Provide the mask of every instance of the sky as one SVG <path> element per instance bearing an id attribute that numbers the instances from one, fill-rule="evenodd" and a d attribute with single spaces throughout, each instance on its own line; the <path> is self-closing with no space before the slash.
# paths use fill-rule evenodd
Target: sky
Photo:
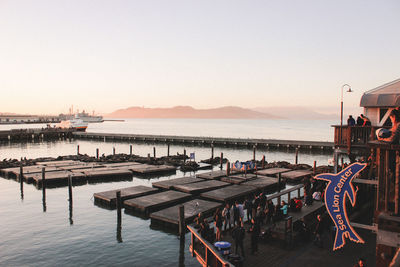
<path id="1" fill-rule="evenodd" d="M 76 0 L 63 1 L 51 0 L 0 0 L 0 90 L 2 97 L 0 112 L 47 114 L 67 113 L 72 104 L 76 109 L 106 113 L 131 106 L 166 107 L 188 105 L 198 108 L 211 108 L 223 106 L 239 106 L 247 108 L 267 106 L 302 106 L 339 113 L 341 88 L 348 83 L 355 92 L 343 94 L 345 112 L 359 106 L 361 95 L 368 90 L 400 77 L 400 1 L 296 0 L 267 1 L 233 0 L 157 0 L 128 1 Z"/>

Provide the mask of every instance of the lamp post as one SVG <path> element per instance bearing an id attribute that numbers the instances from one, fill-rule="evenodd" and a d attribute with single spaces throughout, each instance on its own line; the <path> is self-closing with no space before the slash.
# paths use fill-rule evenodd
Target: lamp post
<path id="1" fill-rule="evenodd" d="M 350 85 L 346 84 L 344 84 L 341 88 L 341 119 L 340 123 L 341 127 L 342 130 L 343 122 L 343 89 L 346 87 L 348 87 L 348 90 L 345 92 L 353 92 Z"/>

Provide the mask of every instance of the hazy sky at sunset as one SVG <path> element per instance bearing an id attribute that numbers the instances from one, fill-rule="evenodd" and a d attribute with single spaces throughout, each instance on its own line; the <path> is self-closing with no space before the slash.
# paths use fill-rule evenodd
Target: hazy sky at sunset
<path id="1" fill-rule="evenodd" d="M 190 0 L 94 1 L 38 1 L 0 0 L 0 89 L 2 97 L 0 112 L 31 113 L 65 113 L 72 104 L 80 109 L 104 113 L 131 106 L 164 107 L 179 105 L 190 105 L 197 108 L 205 108 L 232 105 L 245 107 L 294 105 L 299 106 L 339 108 L 341 86 L 348 82 L 356 92 L 345 95 L 345 107 L 358 106 L 362 92 L 400 77 L 400 0 L 327 1 L 317 0 L 280 1 Z"/>

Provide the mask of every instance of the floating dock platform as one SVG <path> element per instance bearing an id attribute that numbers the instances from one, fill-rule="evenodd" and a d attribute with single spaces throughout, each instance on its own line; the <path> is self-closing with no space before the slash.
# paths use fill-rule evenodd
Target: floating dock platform
<path id="1" fill-rule="evenodd" d="M 270 176 L 279 175 L 277 174 L 287 172 L 291 171 L 291 169 L 283 168 L 268 168 L 270 169 L 266 169 L 258 171 L 257 170 L 257 174 L 266 176 Z"/>
<path id="2" fill-rule="evenodd" d="M 189 200 L 192 196 L 191 194 L 171 190 L 132 199 L 126 200 L 123 203 L 123 207 L 124 205 L 126 211 L 130 211 L 134 213 L 137 212 L 147 215 L 151 212 L 160 210 L 160 209 L 174 205 Z"/>
<path id="3" fill-rule="evenodd" d="M 179 185 L 174 186 L 174 189 L 183 192 L 193 194 L 193 195 L 212 190 L 224 187 L 229 185 L 231 184 L 215 180 L 210 180 L 206 181 L 199 182 L 193 183 L 191 183 Z"/>
<path id="4" fill-rule="evenodd" d="M 257 191 L 257 188 L 253 186 L 237 185 L 231 185 L 226 187 L 210 191 L 200 194 L 202 198 L 214 201 L 225 202 L 229 202 L 237 200 L 241 200 L 246 196 Z"/>
<path id="5" fill-rule="evenodd" d="M 119 191 L 121 192 L 121 201 L 123 201 L 134 198 L 152 194 L 159 192 L 159 190 L 158 189 L 139 185 L 141 186 L 136 186 L 118 189 L 107 191 L 96 193 L 92 196 L 94 196 L 94 203 L 99 206 L 114 209 L 116 208 L 116 192 Z"/>
<path id="6" fill-rule="evenodd" d="M 161 210 L 150 214 L 151 224 L 164 225 L 162 226 L 173 227 L 177 231 L 179 224 L 179 208 L 182 204 L 184 207 L 184 216 L 186 224 L 192 223 L 195 217 L 200 213 L 205 217 L 210 217 L 217 208 L 222 207 L 221 203 L 199 199 L 195 199 L 190 201 Z"/>
<path id="7" fill-rule="evenodd" d="M 286 179 L 288 181 L 286 182 L 290 182 L 294 183 L 299 182 L 304 178 L 309 177 L 312 175 L 312 171 L 306 170 L 295 170 L 291 171 L 282 173 L 282 175 L 281 177 Z"/>
<path id="8" fill-rule="evenodd" d="M 205 181 L 202 179 L 191 177 L 181 177 L 183 178 L 178 178 L 161 181 L 157 182 L 153 182 L 152 185 L 153 187 L 163 189 L 173 189 L 175 186 L 188 184 L 200 182 Z"/>

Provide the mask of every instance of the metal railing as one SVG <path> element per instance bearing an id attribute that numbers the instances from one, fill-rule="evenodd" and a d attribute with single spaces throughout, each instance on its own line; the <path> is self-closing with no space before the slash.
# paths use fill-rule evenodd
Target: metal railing
<path id="1" fill-rule="evenodd" d="M 196 257 L 202 266 L 221 267 L 233 267 L 233 265 L 228 261 L 215 249 L 213 245 L 209 243 L 206 239 L 201 236 L 196 229 L 191 226 L 187 226 L 187 227 L 191 233 L 191 244 L 189 248 L 192 255 L 192 257 Z"/>

